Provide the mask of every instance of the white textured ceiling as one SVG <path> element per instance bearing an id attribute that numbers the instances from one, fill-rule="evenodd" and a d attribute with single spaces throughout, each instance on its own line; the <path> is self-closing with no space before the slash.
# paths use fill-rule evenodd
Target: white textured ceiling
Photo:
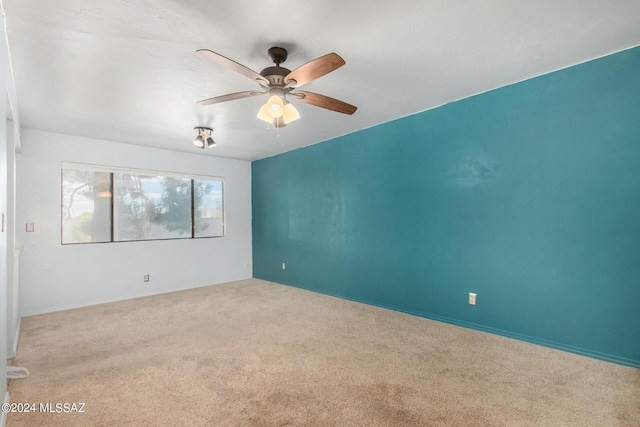
<path id="1" fill-rule="evenodd" d="M 223 157 L 254 160 L 343 135 L 505 85 L 540 75 L 640 44 L 640 0 L 549 0 L 527 1 L 501 0 L 405 0 L 393 1 L 305 0 L 218 1 L 204 0 L 3 0 L 22 125 L 30 128 Z M 337 98 L 359 107 L 352 117 L 297 102 L 302 119 L 280 130 L 280 137 L 255 116 L 265 97 L 247 98 L 204 107 L 194 104 L 197 100 L 239 91 L 259 89 L 258 84 L 195 53 L 197 48 L 211 49 L 258 72 L 271 64 L 266 50 L 273 45 L 287 48 L 290 56 L 284 65 L 291 70 L 325 53 L 336 52 L 345 59 L 347 65 L 307 85 L 303 89 Z M 212 126 L 218 147 L 204 151 L 193 146 L 193 126 Z"/>

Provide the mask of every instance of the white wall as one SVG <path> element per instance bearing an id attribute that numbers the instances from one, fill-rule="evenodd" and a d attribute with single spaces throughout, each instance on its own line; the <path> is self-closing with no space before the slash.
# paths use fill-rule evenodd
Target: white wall
<path id="1" fill-rule="evenodd" d="M 15 356 L 19 333 L 19 303 L 18 299 L 19 291 L 19 274 L 15 267 L 19 264 L 20 250 L 17 246 L 15 241 L 16 215 L 15 197 L 16 177 L 15 170 L 16 160 L 15 162 L 16 153 L 19 147 L 16 143 L 19 135 L 15 128 L 16 124 L 13 120 L 6 119 L 7 159 L 7 213 L 8 217 L 7 228 L 7 346 L 7 357 L 11 359 Z M 12 105 L 7 105 L 7 109 L 11 109 L 14 115 Z"/>
<path id="2" fill-rule="evenodd" d="M 17 228 L 16 239 L 23 247 L 20 270 L 20 312 L 23 316 L 238 280 L 252 277 L 251 259 L 251 167 L 249 162 L 151 148 L 27 129 L 21 129 L 21 153 L 17 153 Z M 221 238 L 69 245 L 61 245 L 61 165 L 63 161 L 224 177 L 225 181 L 226 236 Z M 27 222 L 35 222 L 35 232 L 25 232 Z M 143 282 L 144 274 L 150 274 L 150 283 Z"/>
<path id="3" fill-rule="evenodd" d="M 15 206 L 13 197 L 14 193 L 14 153 L 20 146 L 19 117 L 14 107 L 13 116 L 16 127 L 15 133 L 6 127 L 13 122 L 5 119 L 9 113 L 7 109 L 9 105 L 16 106 L 16 94 L 6 32 L 6 24 L 4 14 L 0 22 L 0 90 L 2 94 L 0 101 L 0 171 L 0 211 L 5 214 L 6 223 L 4 231 L 0 235 L 0 360 L 5 361 L 7 357 L 7 339 L 8 335 L 15 336 L 16 332 L 14 328 L 18 325 L 18 314 L 16 310 L 7 313 L 7 294 L 13 295 L 17 285 L 13 280 L 13 274 L 12 269 L 14 253 L 15 219 L 14 212 Z M 9 400 L 9 395 L 7 391 L 6 370 L 3 366 L 0 370 L 0 402 Z M 6 421 L 6 414 L 0 411 L 0 426 L 4 426 Z M 0 10 L 5 11 L 2 1 L 0 0 Z"/>
<path id="4" fill-rule="evenodd" d="M 12 149 L 7 142 L 6 133 L 5 106 L 6 102 L 2 102 L 0 106 L 0 211 L 1 215 L 0 222 L 2 229 L 0 233 L 0 358 L 3 362 L 0 366 L 0 401 L 4 402 L 8 399 L 6 377 L 7 339 L 7 295 L 9 282 L 8 279 L 8 266 L 13 257 L 12 252 L 8 248 L 8 237 L 9 231 L 7 226 L 9 221 L 8 210 L 8 201 L 7 194 L 9 186 L 7 175 L 7 152 Z M 0 72 L 0 88 L 3 88 L 6 80 L 5 67 L 3 66 Z M 4 425 L 6 415 L 2 414 L 0 419 L 3 426 Z"/>

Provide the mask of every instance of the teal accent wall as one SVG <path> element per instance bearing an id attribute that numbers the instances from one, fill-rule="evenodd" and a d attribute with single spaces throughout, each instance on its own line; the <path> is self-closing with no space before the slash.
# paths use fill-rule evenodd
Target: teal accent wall
<path id="1" fill-rule="evenodd" d="M 252 163 L 253 260 L 256 277 L 529 341 L 640 368 L 640 48 L 635 48 L 304 148 Z M 467 305 L 468 292 L 477 292 L 477 306 Z"/>

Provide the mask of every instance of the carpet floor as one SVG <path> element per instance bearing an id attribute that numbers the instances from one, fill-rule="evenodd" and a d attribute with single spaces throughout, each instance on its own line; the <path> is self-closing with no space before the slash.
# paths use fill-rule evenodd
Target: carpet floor
<path id="1" fill-rule="evenodd" d="M 34 411 L 8 414 L 7 426 L 463 426 L 640 426 L 640 370 L 604 362 L 540 346 L 260 280 L 254 279 L 23 318 L 17 355 L 12 364 L 30 369 L 29 378 L 8 380 L 12 403 L 35 404 Z"/>

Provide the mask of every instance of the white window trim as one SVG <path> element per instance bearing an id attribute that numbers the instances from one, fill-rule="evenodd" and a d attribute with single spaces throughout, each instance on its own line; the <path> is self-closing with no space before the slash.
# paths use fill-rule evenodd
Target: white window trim
<path id="1" fill-rule="evenodd" d="M 171 172 L 169 171 L 142 169 L 119 167 L 112 167 L 108 166 L 82 163 L 68 162 L 62 162 L 62 169 L 89 170 L 100 172 L 133 174 L 149 176 L 159 176 L 177 178 L 209 180 L 225 182 L 225 178 L 215 176 L 187 173 Z"/>

